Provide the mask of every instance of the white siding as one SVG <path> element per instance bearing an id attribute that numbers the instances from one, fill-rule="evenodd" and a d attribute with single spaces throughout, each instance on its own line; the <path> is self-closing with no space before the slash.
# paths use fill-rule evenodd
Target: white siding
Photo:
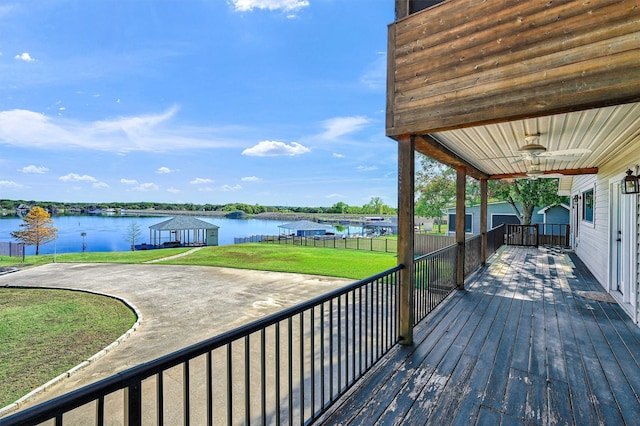
<path id="1" fill-rule="evenodd" d="M 588 222 L 581 219 L 579 225 L 579 237 L 577 243 L 576 252 L 590 270 L 603 286 L 607 282 L 608 262 L 608 258 L 606 254 L 608 251 L 609 197 L 608 182 L 609 176 L 599 175 L 578 176 L 574 180 L 572 194 L 577 194 L 581 196 L 583 192 L 592 188 L 594 189 L 594 219 L 593 223 Z M 581 198 L 580 207 L 583 201 Z M 579 217 L 582 218 L 582 212 Z"/>
<path id="2" fill-rule="evenodd" d="M 580 195 L 590 188 L 594 188 L 594 224 L 583 221 L 579 223 L 579 236 L 576 247 L 577 254 L 605 289 L 609 290 L 610 220 L 610 197 L 609 190 L 610 180 L 621 178 L 628 168 L 634 169 L 635 165 L 640 163 L 640 152 L 635 146 L 620 153 L 600 167 L 597 175 L 578 176 L 574 179 L 570 195 Z M 633 291 L 637 294 L 640 275 L 636 273 Z M 633 263 L 639 265 L 638 247 L 633 257 Z M 637 241 L 640 242 L 640 229 L 636 223 Z M 638 308 L 636 306 L 633 311 L 637 312 Z M 640 269 L 634 268 L 637 273 Z M 579 206 L 582 206 L 582 199 Z"/>

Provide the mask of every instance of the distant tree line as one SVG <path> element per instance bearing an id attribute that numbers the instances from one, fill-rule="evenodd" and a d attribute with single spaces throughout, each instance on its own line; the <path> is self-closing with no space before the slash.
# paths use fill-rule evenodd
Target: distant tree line
<path id="1" fill-rule="evenodd" d="M 0 210 L 14 211 L 18 205 L 23 204 L 33 207 L 38 206 L 53 214 L 63 211 L 68 212 L 73 208 L 80 209 L 86 211 L 93 209 L 106 209 L 110 208 L 119 209 L 142 210 L 187 211 L 223 211 L 228 212 L 239 211 L 249 214 L 255 214 L 271 212 L 297 213 L 360 214 L 385 215 L 392 215 L 397 213 L 397 209 L 391 207 L 382 202 L 381 197 L 373 197 L 368 203 L 362 206 L 351 206 L 343 202 L 339 202 L 330 207 L 303 207 L 254 205 L 241 203 L 215 204 L 173 203 L 143 202 L 80 203 L 66 203 L 49 201 L 19 200 L 0 199 Z"/>

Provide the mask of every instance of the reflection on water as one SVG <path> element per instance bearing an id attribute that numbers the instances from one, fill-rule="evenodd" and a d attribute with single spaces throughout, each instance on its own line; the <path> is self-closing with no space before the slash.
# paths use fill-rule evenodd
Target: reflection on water
<path id="1" fill-rule="evenodd" d="M 138 223 L 141 233 L 140 240 L 135 243 L 150 243 L 150 233 L 148 227 L 169 219 L 169 217 L 98 216 L 94 215 L 88 216 L 53 216 L 54 225 L 58 230 L 58 236 L 57 240 L 40 247 L 40 254 L 75 252 L 81 252 L 83 241 L 82 233 L 86 233 L 84 240 L 86 251 L 93 252 L 116 251 L 126 251 L 130 249 L 130 239 L 127 232 L 133 222 Z M 219 226 L 219 245 L 232 245 L 235 237 L 244 237 L 261 234 L 270 235 L 278 235 L 280 230 L 277 226 L 286 223 L 282 221 L 247 219 L 206 218 L 198 217 L 202 220 Z M 0 218 L 0 241 L 13 241 L 9 233 L 18 230 L 23 221 L 17 216 Z M 26 247 L 26 255 L 35 254 L 35 247 Z"/>

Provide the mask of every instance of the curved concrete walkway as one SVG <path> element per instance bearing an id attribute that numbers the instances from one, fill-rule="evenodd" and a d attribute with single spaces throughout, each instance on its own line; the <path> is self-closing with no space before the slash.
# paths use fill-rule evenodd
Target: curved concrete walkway
<path id="1" fill-rule="evenodd" d="M 137 365 L 232 329 L 256 319 L 350 283 L 355 280 L 296 274 L 212 267 L 165 265 L 77 264 L 49 264 L 0 276 L 0 287 L 7 286 L 42 287 L 86 290 L 118 297 L 126 300 L 142 313 L 142 320 L 136 331 L 100 358 L 22 404 L 20 410 L 68 392 Z"/>

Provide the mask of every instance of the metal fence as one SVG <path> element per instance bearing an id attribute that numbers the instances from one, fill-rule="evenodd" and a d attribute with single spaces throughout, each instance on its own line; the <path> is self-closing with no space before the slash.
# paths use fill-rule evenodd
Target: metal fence
<path id="1" fill-rule="evenodd" d="M 5 256 L 22 258 L 23 262 L 25 257 L 25 243 L 0 242 L 0 256 Z"/>
<path id="2" fill-rule="evenodd" d="M 370 251 L 381 252 L 397 253 L 397 240 L 384 238 L 349 238 L 317 236 L 315 237 L 293 236 L 255 235 L 248 237 L 238 237 L 234 238 L 234 244 L 253 243 L 264 243 L 283 244 L 327 248 L 362 250 Z M 451 236 L 435 235 L 416 233 L 414 237 L 414 251 L 417 256 L 424 255 L 448 246 L 455 243 L 455 237 Z"/>
<path id="3" fill-rule="evenodd" d="M 70 424 L 196 424 L 200 425 L 223 424 L 307 424 L 320 415 L 341 395 L 345 392 L 398 341 L 398 272 L 402 267 L 398 266 L 383 273 L 350 285 L 158 359 L 135 367 L 116 375 L 0 420 L 1 425 L 31 425 L 53 420 L 56 425 Z"/>
<path id="4" fill-rule="evenodd" d="M 318 236 L 284 236 L 262 235 L 255 235 L 250 237 L 246 237 L 234 238 L 234 244 L 239 244 L 253 242 L 270 243 L 275 244 L 305 246 L 312 247 L 343 249 L 362 250 L 380 252 L 397 253 L 397 240 L 384 238 L 369 238 L 365 237 L 359 238 L 349 238 Z"/>

